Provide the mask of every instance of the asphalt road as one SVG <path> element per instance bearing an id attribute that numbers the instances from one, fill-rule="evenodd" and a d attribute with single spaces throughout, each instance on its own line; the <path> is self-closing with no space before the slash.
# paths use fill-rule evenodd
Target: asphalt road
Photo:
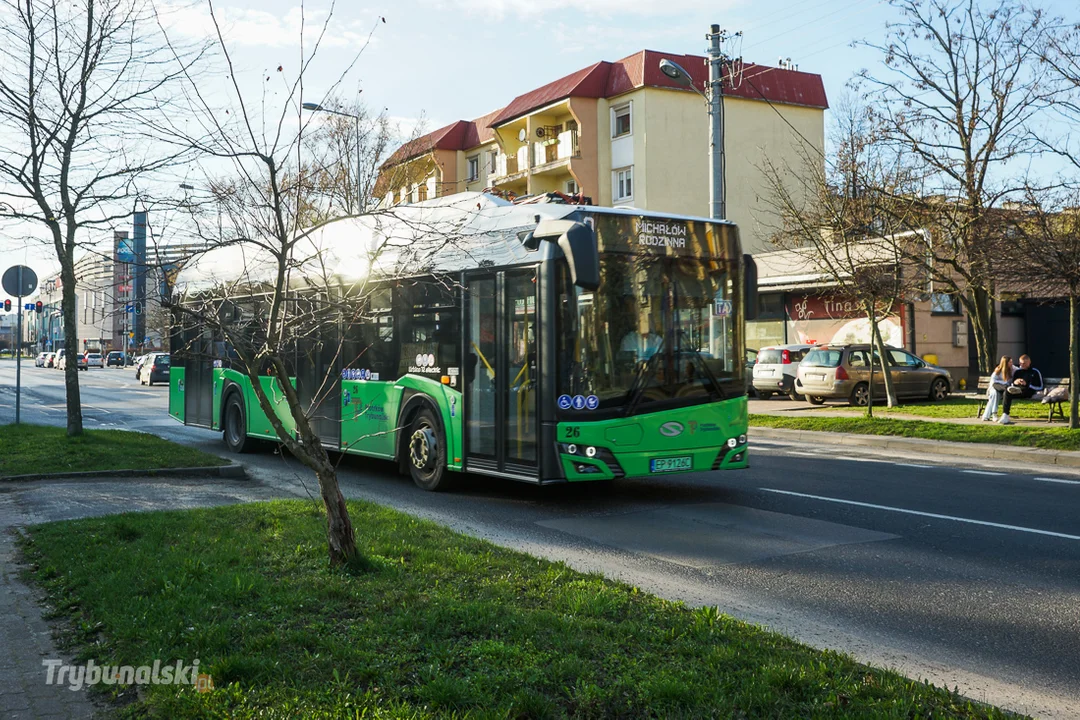
<path id="1" fill-rule="evenodd" d="M 543 488 L 471 477 L 457 493 L 422 493 L 385 463 L 348 457 L 342 461 L 340 477 L 345 494 L 388 504 L 503 544 L 614 577 L 669 598 L 710 605 L 815 645 L 849 652 L 860 659 L 954 688 L 973 698 L 1042 717 L 1080 717 L 1080 475 L 1053 468 L 1025 468 L 957 458 L 900 456 L 868 449 L 807 447 L 777 442 L 755 442 L 748 471 L 623 481 L 607 488 L 582 485 Z M 122 427 L 147 431 L 224 454 L 218 434 L 179 426 L 165 416 L 167 387 L 140 388 L 129 369 L 82 372 L 86 427 Z M 23 420 L 59 424 L 65 420 L 61 372 L 24 366 Z M 273 495 L 304 495 L 315 481 L 294 462 L 272 453 L 243 456 L 262 488 Z M 13 417 L 14 363 L 0 361 L 0 423 Z"/>

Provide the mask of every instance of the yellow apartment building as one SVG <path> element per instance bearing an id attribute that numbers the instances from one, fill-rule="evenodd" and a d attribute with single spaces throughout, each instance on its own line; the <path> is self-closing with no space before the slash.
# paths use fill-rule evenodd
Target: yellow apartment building
<path id="1" fill-rule="evenodd" d="M 643 50 L 616 62 L 601 61 L 512 99 L 507 105 L 473 120 L 460 120 L 408 142 L 391 155 L 381 168 L 376 190 L 386 207 L 467 191 L 492 190 L 509 197 L 554 192 L 589 197 L 594 204 L 702 216 L 709 213 L 708 117 L 703 97 L 671 80 L 658 69 L 661 59 L 670 59 L 687 70 L 700 90 L 708 86 L 707 58 Z M 816 156 L 824 149 L 824 111 L 829 107 L 820 75 L 749 63 L 725 79 L 725 181 L 728 218 L 739 224 L 744 250 L 755 253 L 769 250 L 769 212 L 761 163 L 767 156 L 778 166 L 802 167 L 803 147 Z"/>

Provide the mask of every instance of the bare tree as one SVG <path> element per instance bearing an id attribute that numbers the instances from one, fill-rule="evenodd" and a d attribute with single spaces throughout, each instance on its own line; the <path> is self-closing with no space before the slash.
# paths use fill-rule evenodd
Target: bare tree
<path id="1" fill-rule="evenodd" d="M 329 559 L 335 567 L 359 561 L 354 530 L 339 484 L 335 465 L 322 442 L 324 402 L 341 403 L 340 386 L 328 371 L 297 374 L 298 363 L 333 365 L 342 350 L 340 344 L 328 346 L 328 328 L 338 329 L 358 322 L 367 284 L 342 280 L 341 257 L 327 250 L 324 231 L 346 210 L 355 216 L 365 211 L 365 200 L 356 201 L 356 176 L 346 168 L 355 167 L 355 141 L 344 142 L 344 123 L 307 135 L 312 116 L 301 109 L 306 76 L 334 15 L 329 11 L 310 50 L 305 49 L 303 28 L 297 69 L 289 71 L 283 66 L 266 76 L 260 97 L 253 102 L 235 75 L 232 53 L 223 35 L 214 4 L 210 3 L 218 52 L 228 70 L 230 101 L 225 113 L 192 82 L 193 115 L 199 118 L 203 133 L 194 137 L 186 127 L 174 126 L 174 141 L 197 151 L 210 171 L 203 182 L 229 229 L 221 236 L 202 237 L 213 250 L 190 261 L 178 280 L 180 295 L 172 305 L 185 346 L 171 348 L 197 360 L 210 354 L 205 332 L 224 341 L 225 362 L 247 379 L 260 411 L 268 419 L 277 441 L 316 475 L 326 515 Z M 368 139 L 370 153 L 382 153 L 383 141 L 378 139 L 381 117 L 368 125 L 376 139 Z M 354 258 L 373 259 L 358 246 Z M 360 188 L 370 187 L 373 179 L 359 178 Z M 366 44 L 357 50 L 355 64 Z"/>
<path id="2" fill-rule="evenodd" d="M 989 374 L 996 358 L 997 332 L 990 242 L 985 239 L 993 225 L 992 210 L 1020 185 L 1011 180 L 1013 164 L 1043 149 L 1034 125 L 1061 86 L 1041 67 L 1040 54 L 1031 50 L 1046 45 L 1054 23 L 1018 0 L 888 0 L 903 19 L 889 25 L 883 42 L 865 41 L 863 45 L 881 52 L 884 71 L 859 73 L 883 131 L 882 141 L 890 144 L 897 153 L 922 163 L 925 173 L 923 191 L 928 198 L 921 209 L 930 241 L 915 249 L 918 257 L 929 254 L 935 283 L 961 300 L 974 330 L 981 374 Z"/>
<path id="3" fill-rule="evenodd" d="M 176 161 L 178 151 L 147 141 L 149 122 L 172 103 L 172 83 L 198 60 L 200 53 L 190 48 L 164 50 L 149 5 L 142 0 L 79 0 L 73 3 L 44 0 L 1 0 L 0 11 L 0 196 L 11 208 L 10 219 L 43 228 L 60 264 L 65 344 L 69 352 L 77 352 L 75 250 L 93 228 L 109 228 L 132 213 L 143 179 Z M 71 362 L 65 374 L 68 435 L 78 435 L 83 431 L 77 363 Z"/>
<path id="4" fill-rule="evenodd" d="M 889 408 L 897 404 L 888 366 L 891 360 L 882 339 L 879 324 L 910 291 L 922 272 L 906 260 L 906 254 L 920 234 L 912 229 L 914 201 L 910 191 L 910 179 L 903 167 L 896 164 L 890 154 L 883 153 L 867 109 L 847 101 L 838 107 L 839 119 L 831 140 L 836 152 L 823 164 L 820 157 L 804 153 L 799 169 L 781 167 L 767 160 L 764 169 L 768 192 L 767 202 L 774 216 L 773 245 L 800 255 L 805 263 L 829 280 L 841 295 L 854 299 L 863 310 L 871 328 L 871 342 L 878 352 L 870 354 L 871 381 L 866 389 L 867 415 L 873 415 L 873 354 L 879 357 Z"/>
<path id="5" fill-rule="evenodd" d="M 360 100 L 348 102 L 338 97 L 330 97 L 319 103 L 325 112 L 324 121 L 314 127 L 304 140 L 304 162 L 313 185 L 312 194 L 319 198 L 318 211 L 311 219 L 311 224 L 333 216 L 359 215 L 373 209 L 378 201 L 373 192 L 380 162 L 385 158 L 392 136 L 390 121 L 385 110 L 374 115 Z"/>
<path id="6" fill-rule="evenodd" d="M 1046 299 L 1068 298 L 1070 330 L 1069 334 L 1070 428 L 1080 429 L 1077 388 L 1080 381 L 1080 262 L 1080 190 L 1049 191 L 1028 187 L 1019 206 L 1002 214 L 1001 221 L 1008 229 L 1000 238 L 996 253 L 999 260 L 995 264 L 995 274 L 1004 287 L 1016 287 L 1032 297 Z"/>

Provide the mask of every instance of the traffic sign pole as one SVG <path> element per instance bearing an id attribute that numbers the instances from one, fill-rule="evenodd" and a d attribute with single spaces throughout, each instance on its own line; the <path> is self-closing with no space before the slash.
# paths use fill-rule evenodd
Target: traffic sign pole
<path id="1" fill-rule="evenodd" d="M 17 426 L 20 422 L 21 402 L 21 355 L 23 335 L 23 318 L 22 297 L 20 294 L 19 299 L 17 325 L 16 369 L 15 423 Z M 22 274 L 20 265 L 19 278 L 19 285 L 22 286 Z"/>
<path id="2" fill-rule="evenodd" d="M 32 293 L 37 286 L 38 280 L 36 273 L 30 267 L 18 265 L 7 269 L 0 280 L 0 284 L 6 292 L 18 297 L 17 313 L 19 313 L 17 319 L 16 368 L 15 425 L 20 424 L 21 404 L 21 357 L 23 334 L 23 297 Z"/>

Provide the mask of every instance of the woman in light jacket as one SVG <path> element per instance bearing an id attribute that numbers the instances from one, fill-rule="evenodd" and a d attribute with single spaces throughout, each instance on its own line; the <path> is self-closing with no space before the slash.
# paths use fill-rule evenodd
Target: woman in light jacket
<path id="1" fill-rule="evenodd" d="M 998 388 L 1002 385 L 1006 387 L 1011 384 L 1014 367 L 1010 356 L 1003 356 L 991 376 L 987 391 L 986 407 L 981 419 L 985 421 L 996 421 L 995 416 L 998 408 L 999 398 Z"/>

